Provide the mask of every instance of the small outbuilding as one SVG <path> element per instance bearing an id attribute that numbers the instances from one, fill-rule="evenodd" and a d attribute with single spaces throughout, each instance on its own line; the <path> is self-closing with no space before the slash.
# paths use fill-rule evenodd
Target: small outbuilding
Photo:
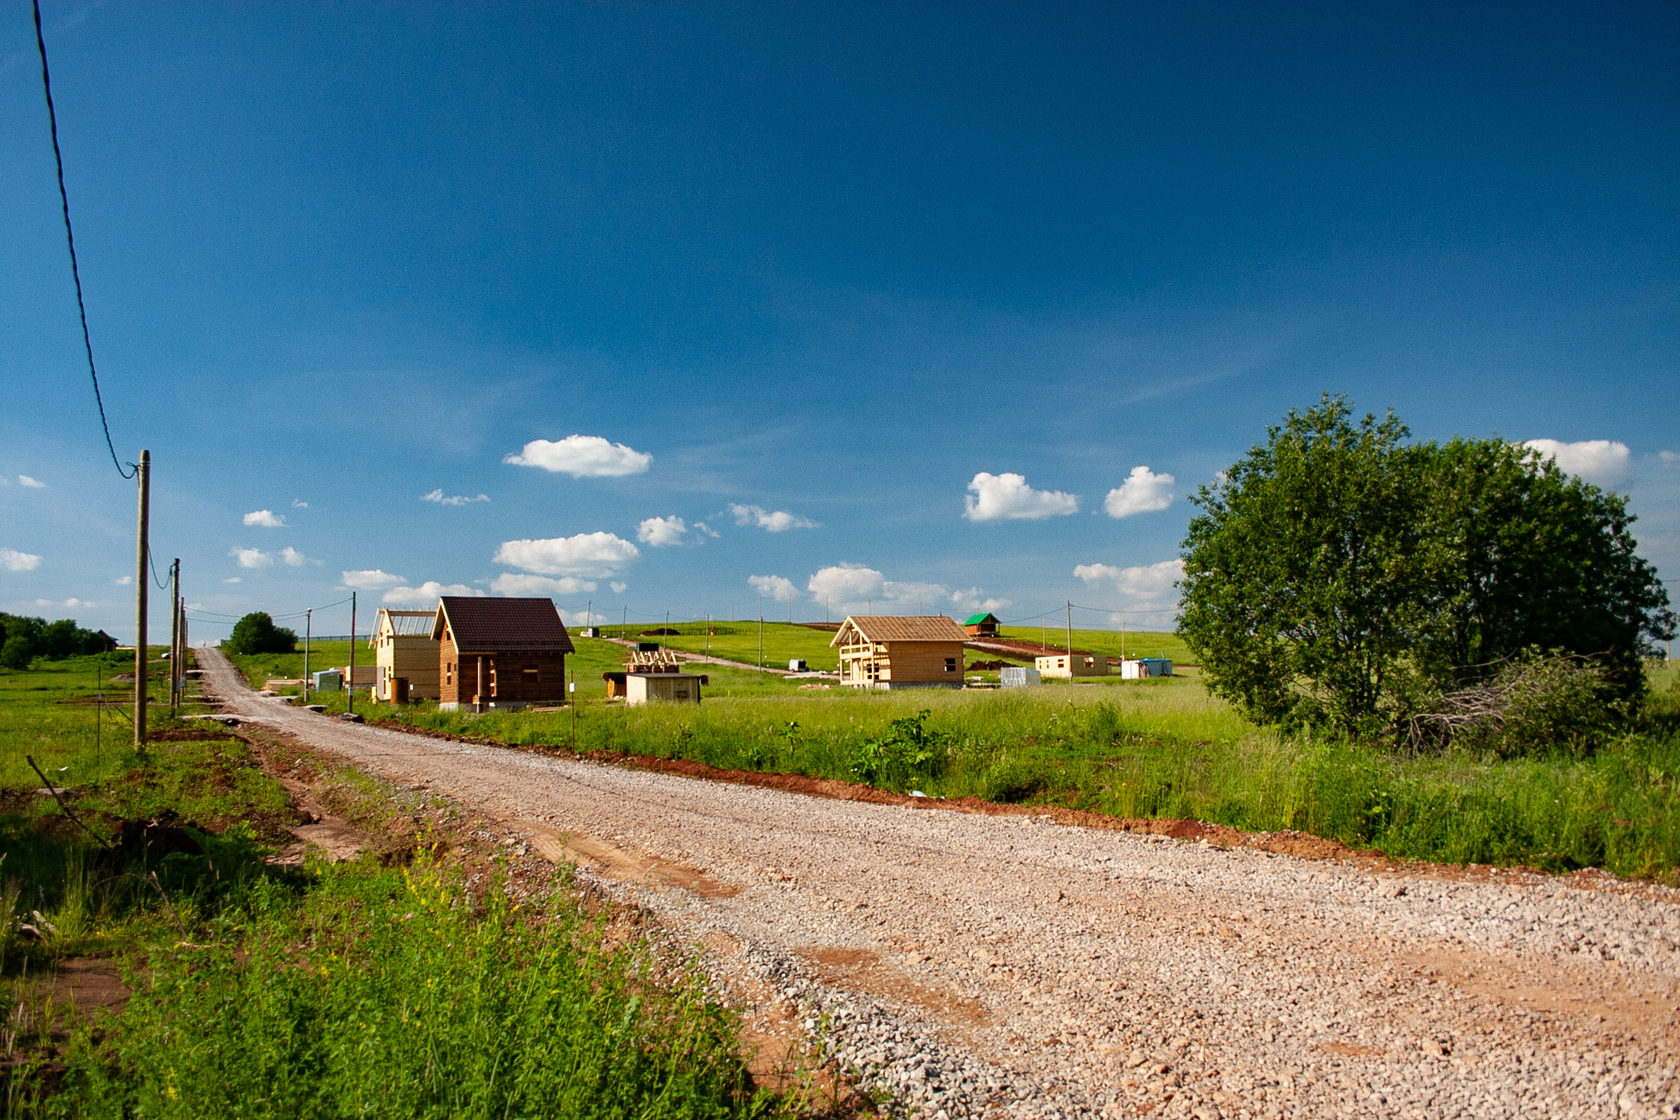
<path id="1" fill-rule="evenodd" d="M 398 678 L 406 680 L 407 697 L 413 699 L 438 699 L 440 663 L 438 641 L 432 637 L 432 625 L 436 611 L 393 610 L 382 608 L 378 612 L 369 644 L 374 652 L 374 676 L 372 684 L 376 699 L 394 703 L 398 698 Z"/>
<path id="2" fill-rule="evenodd" d="M 1085 653 L 1074 651 L 1071 655 L 1066 652 L 1042 655 L 1035 658 L 1035 666 L 1041 677 L 1067 679 L 1108 675 L 1108 658 L 1104 655 Z"/>
<path id="3" fill-rule="evenodd" d="M 691 703 L 698 704 L 701 700 L 701 687 L 709 678 L 703 675 L 669 672 L 650 673 L 630 672 L 625 674 L 625 706 L 638 706 L 653 702 Z"/>
<path id="4" fill-rule="evenodd" d="M 575 648 L 554 604 L 549 598 L 443 596 L 434 616 L 430 635 L 439 643 L 439 710 L 519 709 L 534 704 L 562 704 L 567 701 L 565 658 Z"/>
<path id="5" fill-rule="evenodd" d="M 1173 675 L 1173 664 L 1170 659 L 1160 658 L 1145 658 L 1122 660 L 1120 674 L 1123 679 L 1141 679 Z"/>
<path id="6" fill-rule="evenodd" d="M 993 613 L 978 613 L 969 617 L 963 625 L 964 632 L 971 637 L 995 637 L 999 635 L 1000 622 Z"/>
<path id="7" fill-rule="evenodd" d="M 847 616 L 830 645 L 839 649 L 840 682 L 853 687 L 885 690 L 920 687 L 963 688 L 965 631 L 947 616 Z"/>

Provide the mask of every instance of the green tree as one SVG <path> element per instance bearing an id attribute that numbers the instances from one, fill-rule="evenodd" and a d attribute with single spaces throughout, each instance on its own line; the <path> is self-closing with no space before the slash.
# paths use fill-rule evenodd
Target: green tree
<path id="1" fill-rule="evenodd" d="M 28 668 L 33 659 L 42 653 L 42 637 L 47 625 L 42 618 L 0 614 L 0 668 L 19 670 Z"/>
<path id="2" fill-rule="evenodd" d="M 229 651 L 238 654 L 277 653 L 291 652 L 296 648 L 297 637 L 294 631 L 276 626 L 270 615 L 265 612 L 252 612 L 238 620 L 225 644 Z"/>
<path id="3" fill-rule="evenodd" d="M 1626 503 L 1498 440 L 1407 444 L 1408 430 L 1393 414 L 1354 422 L 1346 399 L 1327 394 L 1316 408 L 1292 412 L 1217 482 L 1199 489 L 1185 543 L 1180 630 L 1202 662 L 1210 686 L 1262 723 L 1326 726 L 1366 738 L 1396 726 L 1441 693 L 1493 677 L 1513 658 L 1560 650 L 1594 660 L 1613 690 L 1624 696 L 1637 692 L 1646 639 L 1673 636 L 1675 619 L 1654 569 L 1635 554 Z"/>

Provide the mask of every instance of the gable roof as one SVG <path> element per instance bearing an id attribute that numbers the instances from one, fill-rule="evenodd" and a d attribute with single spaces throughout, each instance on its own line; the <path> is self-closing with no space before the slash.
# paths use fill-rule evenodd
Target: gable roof
<path id="1" fill-rule="evenodd" d="M 518 652 L 574 652 L 574 646 L 552 600 L 545 597 L 524 598 L 444 596 L 440 600 L 431 631 L 433 637 L 441 639 L 446 623 L 458 650 L 464 653 Z"/>
<path id="2" fill-rule="evenodd" d="M 974 626 L 989 623 L 996 625 L 1000 624 L 1000 620 L 993 614 L 989 613 L 977 613 L 969 617 L 964 624 L 966 626 Z"/>
<path id="3" fill-rule="evenodd" d="M 383 626 L 388 622 L 394 635 L 403 637 L 412 636 L 424 637 L 429 635 L 436 611 L 395 610 L 386 608 L 380 608 L 376 617 L 373 636 L 377 636 Z"/>
<path id="4" fill-rule="evenodd" d="M 874 643 L 899 642 L 964 642 L 969 636 L 948 616 L 848 616 L 831 642 L 831 647 L 847 644 L 851 641 L 858 640 Z"/>

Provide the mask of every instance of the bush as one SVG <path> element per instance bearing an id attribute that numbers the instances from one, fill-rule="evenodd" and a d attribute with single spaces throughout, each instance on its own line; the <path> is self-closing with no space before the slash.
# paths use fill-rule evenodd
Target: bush
<path id="1" fill-rule="evenodd" d="M 276 626 L 271 617 L 265 612 L 253 612 L 241 618 L 236 624 L 224 645 L 229 652 L 239 654 L 289 653 L 295 650 L 298 639 L 294 631 Z"/>
<path id="2" fill-rule="evenodd" d="M 1613 695 L 1603 666 L 1581 658 L 1530 650 L 1500 666 L 1488 681 L 1439 695 L 1427 710 L 1414 714 L 1407 723 L 1404 742 L 1415 752 L 1436 752 L 1452 747 L 1500 758 L 1557 751 L 1578 755 L 1593 752 L 1616 724 L 1626 721 L 1626 705 Z"/>

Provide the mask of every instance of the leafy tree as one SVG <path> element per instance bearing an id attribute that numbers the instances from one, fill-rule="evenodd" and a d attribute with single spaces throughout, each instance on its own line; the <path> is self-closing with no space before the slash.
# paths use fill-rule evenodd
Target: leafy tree
<path id="1" fill-rule="evenodd" d="M 47 625 L 42 618 L 0 614 L 0 668 L 19 670 L 28 668 L 33 659 L 42 653 L 42 635 Z"/>
<path id="2" fill-rule="evenodd" d="M 1641 687 L 1638 660 L 1647 639 L 1673 636 L 1675 619 L 1654 569 L 1635 554 L 1625 501 L 1567 475 L 1525 450 L 1494 440 L 1407 444 L 1408 430 L 1393 414 L 1354 422 L 1346 399 L 1326 394 L 1316 409 L 1293 411 L 1220 480 L 1199 490 L 1185 543 L 1180 631 L 1199 656 L 1211 687 L 1263 723 L 1323 725 L 1365 738 L 1395 727 L 1440 694 L 1493 678 L 1513 658 L 1555 650 L 1590 658 L 1603 669 L 1607 687 L 1626 697 Z"/>
<path id="3" fill-rule="evenodd" d="M 252 612 L 238 620 L 225 644 L 229 651 L 239 654 L 276 653 L 292 652 L 296 648 L 297 637 L 294 631 L 276 626 L 270 615 L 265 612 Z"/>

